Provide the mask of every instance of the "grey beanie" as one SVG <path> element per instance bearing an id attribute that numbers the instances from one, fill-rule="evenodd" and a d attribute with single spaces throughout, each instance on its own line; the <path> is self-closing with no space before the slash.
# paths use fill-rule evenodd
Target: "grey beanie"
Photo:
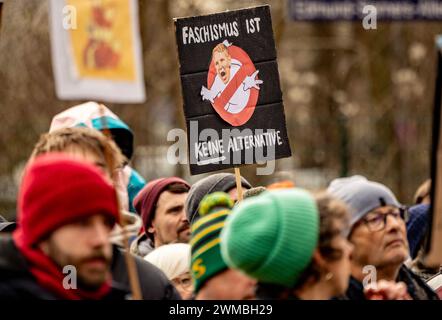
<path id="1" fill-rule="evenodd" d="M 355 224 L 368 213 L 376 208 L 389 205 L 397 207 L 401 206 L 394 195 L 391 190 L 382 184 L 371 181 L 364 177 L 359 175 L 349 177 L 336 179 L 331 182 L 327 190 L 330 194 L 345 202 L 349 207 L 351 216 L 349 232 Z"/>
<path id="2" fill-rule="evenodd" d="M 187 197 L 185 205 L 185 210 L 189 223 L 192 224 L 198 217 L 198 212 L 199 206 L 201 201 L 205 195 L 220 191 L 223 192 L 227 192 L 232 189 L 236 187 L 235 175 L 230 173 L 217 173 L 204 178 L 192 185 Z M 251 184 L 245 179 L 241 176 L 241 184 L 243 188 L 247 189 L 251 189 Z"/>

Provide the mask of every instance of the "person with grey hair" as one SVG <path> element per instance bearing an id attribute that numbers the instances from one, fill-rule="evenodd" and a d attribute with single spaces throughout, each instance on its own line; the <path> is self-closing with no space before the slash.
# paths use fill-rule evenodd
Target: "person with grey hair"
<path id="1" fill-rule="evenodd" d="M 408 213 L 406 208 L 400 204 L 391 190 L 384 185 L 377 182 L 371 181 L 362 176 L 334 179 L 326 190 L 332 195 L 345 202 L 349 207 L 351 216 L 349 229 L 347 231 L 349 241 L 353 244 L 354 248 L 351 258 L 351 274 L 350 283 L 344 299 L 363 300 L 367 298 L 366 291 L 370 290 L 365 284 L 371 284 L 382 280 L 403 283 L 406 287 L 409 298 L 416 300 L 438 299 L 437 295 L 426 285 L 424 281 L 407 268 L 404 264 L 409 255 L 409 248 L 406 233 L 406 221 Z"/>

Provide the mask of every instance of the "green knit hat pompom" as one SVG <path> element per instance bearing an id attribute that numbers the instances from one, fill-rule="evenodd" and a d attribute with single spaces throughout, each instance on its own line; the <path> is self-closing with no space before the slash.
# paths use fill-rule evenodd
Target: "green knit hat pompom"
<path id="1" fill-rule="evenodd" d="M 317 206 L 313 197 L 308 191 L 297 188 L 292 189 L 267 191 L 258 196 L 244 200 L 234 208 L 227 220 L 226 224 L 221 233 L 221 252 L 225 262 L 232 268 L 238 269 L 263 283 L 275 284 L 290 288 L 295 285 L 299 277 L 309 264 L 318 241 L 319 233 L 319 216 Z"/>
<path id="2" fill-rule="evenodd" d="M 191 249 L 191 269 L 195 293 L 197 293 L 206 281 L 220 272 L 228 268 L 221 255 L 220 248 L 220 242 L 221 240 L 219 236 L 227 218 L 234 204 L 229 195 L 223 192 L 215 192 L 204 197 L 201 202 L 199 212 L 200 218 L 192 223 L 191 228 L 192 237 L 190 241 Z"/>

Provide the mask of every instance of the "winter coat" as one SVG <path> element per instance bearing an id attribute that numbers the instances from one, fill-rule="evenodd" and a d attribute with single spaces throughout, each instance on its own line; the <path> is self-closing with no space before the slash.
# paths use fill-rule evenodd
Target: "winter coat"
<path id="1" fill-rule="evenodd" d="M 142 221 L 140 216 L 134 213 L 129 212 L 122 209 L 122 216 L 124 221 L 126 235 L 128 239 L 129 245 L 130 247 L 131 242 L 137 238 L 139 231 L 142 226 Z M 117 224 L 112 231 L 110 238 L 110 242 L 122 248 L 124 247 L 124 243 L 123 239 L 124 239 L 123 229 Z"/>
<path id="2" fill-rule="evenodd" d="M 403 282 L 407 285 L 408 292 L 413 300 L 439 300 L 437 295 L 425 282 L 411 271 L 404 265 L 402 265 L 399 272 L 396 282 Z M 363 284 L 354 278 L 352 276 L 350 279 L 349 286 L 344 296 L 338 298 L 338 299 L 351 300 L 365 300 L 366 298 L 364 292 Z"/>
<path id="3" fill-rule="evenodd" d="M 181 300 L 181 297 L 174 287 L 169 281 L 163 272 L 152 264 L 135 255 L 131 255 L 134 257 L 137 268 L 138 277 L 141 289 L 143 300 Z M 123 285 L 127 288 L 130 288 L 124 253 L 121 249 L 114 247 L 114 255 L 112 267 L 112 273 L 114 281 Z"/>
<path id="4" fill-rule="evenodd" d="M 16 247 L 11 236 L 3 235 L 0 238 L 0 300 L 5 299 L 47 299 L 52 300 L 59 299 L 46 289 L 40 286 L 29 270 L 28 263 L 24 257 Z M 143 299 L 148 300 L 177 300 L 181 299 L 178 293 L 162 272 L 158 268 L 138 257 L 135 257 L 135 263 L 137 267 L 138 275 Z M 111 293 L 105 298 L 121 300 L 129 298 L 129 280 L 123 251 L 116 246 L 113 246 L 112 277 L 113 277 Z"/>
<path id="5" fill-rule="evenodd" d="M 38 284 L 36 280 L 29 270 L 28 263 L 24 257 L 16 247 L 11 236 L 5 235 L 0 235 L 0 300 L 20 300 L 24 299 L 29 300 L 34 300 L 38 299 L 47 300 L 58 300 L 61 299 L 45 288 Z M 123 300 L 128 296 L 128 292 L 121 286 L 117 283 L 112 283 L 112 291 L 103 299 L 108 300 Z"/>
<path id="6" fill-rule="evenodd" d="M 155 249 L 154 246 L 153 241 L 143 232 L 138 238 L 133 241 L 130 248 L 130 252 L 142 258 L 143 258 L 148 254 Z"/>

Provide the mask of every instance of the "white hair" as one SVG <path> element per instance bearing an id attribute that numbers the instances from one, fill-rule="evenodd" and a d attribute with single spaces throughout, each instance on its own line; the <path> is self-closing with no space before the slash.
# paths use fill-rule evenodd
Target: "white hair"
<path id="1" fill-rule="evenodd" d="M 144 260 L 148 261 L 163 271 L 169 280 L 172 280 L 181 275 L 185 273 L 190 271 L 191 251 L 191 248 L 189 244 L 179 243 L 174 244 L 169 244 L 161 246 L 157 248 L 144 257 Z"/>

